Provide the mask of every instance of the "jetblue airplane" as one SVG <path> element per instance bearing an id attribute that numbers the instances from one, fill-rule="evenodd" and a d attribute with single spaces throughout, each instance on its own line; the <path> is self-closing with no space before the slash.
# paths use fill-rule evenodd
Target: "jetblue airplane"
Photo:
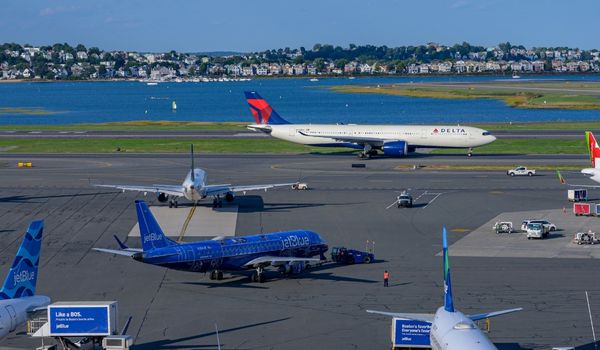
<path id="1" fill-rule="evenodd" d="M 210 279 L 222 280 L 224 271 L 239 271 L 253 269 L 252 282 L 264 282 L 264 268 L 268 266 L 278 267 L 282 273 L 299 273 L 305 268 L 305 264 L 311 262 L 318 262 L 325 259 L 324 254 L 329 248 L 323 239 L 315 232 L 303 230 L 281 232 L 230 238 L 217 238 L 209 240 L 187 243 L 178 243 L 166 237 L 145 202 L 137 200 L 136 206 L 142 249 L 130 248 L 124 244 L 115 236 L 121 249 L 117 250 L 98 248 L 92 249 L 102 252 L 127 256 L 141 262 L 173 269 L 194 272 L 211 272 Z"/>
<path id="2" fill-rule="evenodd" d="M 462 126 L 432 125 L 387 125 L 325 124 L 292 124 L 283 118 L 256 92 L 244 92 L 256 123 L 248 125 L 248 129 L 264 132 L 274 137 L 288 141 L 312 146 L 333 147 L 347 147 L 361 150 L 358 157 L 369 158 L 381 150 L 385 156 L 400 157 L 405 156 L 419 148 L 468 148 L 468 156 L 471 156 L 473 147 L 483 146 L 497 140 L 488 131 L 474 127 Z"/>
<path id="3" fill-rule="evenodd" d="M 585 168 L 581 170 L 581 173 L 585 175 L 590 177 L 590 179 L 600 184 L 600 147 L 597 142 L 592 132 L 586 131 L 585 135 L 592 168 Z M 561 183 L 570 186 L 575 187 L 596 188 L 600 188 L 600 185 L 586 185 L 568 184 L 557 169 L 557 174 Z"/>
<path id="4" fill-rule="evenodd" d="M 191 169 L 181 185 L 170 185 L 158 184 L 141 186 L 139 185 L 107 185 L 95 184 L 94 186 L 98 187 L 115 188 L 124 191 L 132 191 L 156 193 L 159 202 L 163 202 L 169 201 L 169 208 L 178 206 L 178 198 L 183 197 L 192 202 L 196 202 L 207 197 L 213 197 L 213 207 L 222 207 L 222 195 L 227 202 L 232 202 L 235 198 L 235 193 L 257 190 L 266 190 L 271 188 L 294 185 L 293 183 L 235 186 L 228 184 L 208 185 L 206 182 L 207 176 L 205 171 L 199 168 L 194 168 L 194 162 L 193 145 L 191 145 Z"/>
<path id="5" fill-rule="evenodd" d="M 7 275 L 1 290 L 0 291 L 0 338 L 5 336 L 27 321 L 29 313 L 45 309 L 50 302 L 50 298 L 46 296 L 35 295 L 43 229 L 43 221 L 39 220 L 31 223 L 27 231 L 20 247 Z"/>
<path id="6" fill-rule="evenodd" d="M 428 314 L 397 313 L 368 310 L 366 312 L 385 315 L 407 320 L 413 320 L 431 323 L 430 342 L 433 350 L 498 350 L 487 336 L 475 325 L 474 321 L 485 319 L 497 316 L 522 310 L 522 308 L 518 308 L 473 315 L 466 315 L 462 313 L 454 308 L 451 283 L 448 251 L 447 234 L 444 226 L 443 233 L 443 258 L 444 280 L 444 306 L 440 307 L 434 315 Z"/>

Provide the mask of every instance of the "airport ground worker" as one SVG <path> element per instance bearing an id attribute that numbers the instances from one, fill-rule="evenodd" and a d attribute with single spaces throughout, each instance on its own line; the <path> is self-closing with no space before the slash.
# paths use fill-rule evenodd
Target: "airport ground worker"
<path id="1" fill-rule="evenodd" d="M 388 284 L 389 278 L 389 272 L 386 270 L 385 270 L 383 275 L 384 283 L 384 287 L 388 287 L 390 285 Z"/>

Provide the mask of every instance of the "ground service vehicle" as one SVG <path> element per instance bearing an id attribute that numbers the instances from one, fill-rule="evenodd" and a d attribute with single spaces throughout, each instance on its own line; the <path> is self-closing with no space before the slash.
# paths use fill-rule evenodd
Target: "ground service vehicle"
<path id="1" fill-rule="evenodd" d="M 591 203 L 574 203 L 573 206 L 573 213 L 577 216 L 590 216 L 596 214 L 595 210 L 596 206 Z"/>
<path id="2" fill-rule="evenodd" d="M 292 185 L 292 189 L 297 190 L 308 190 L 309 188 L 307 184 L 308 183 L 301 183 L 299 182 Z"/>
<path id="3" fill-rule="evenodd" d="M 402 207 L 406 207 L 409 208 L 413 206 L 413 198 L 410 194 L 406 192 L 402 192 L 397 198 L 397 206 L 398 208 Z"/>
<path id="4" fill-rule="evenodd" d="M 515 168 L 507 171 L 507 175 L 512 176 L 531 176 L 535 175 L 536 170 L 532 169 L 527 169 L 529 168 L 522 166 L 520 166 Z"/>
<path id="5" fill-rule="evenodd" d="M 598 242 L 595 232 L 591 232 L 591 230 L 587 232 L 580 232 L 576 233 L 573 239 L 573 243 L 575 243 L 579 245 L 586 244 L 592 244 L 592 245 Z"/>
<path id="6" fill-rule="evenodd" d="M 588 197 L 588 193 L 586 189 L 571 189 L 573 190 L 568 190 L 568 200 L 572 202 L 587 201 Z"/>
<path id="7" fill-rule="evenodd" d="M 373 262 L 375 258 L 373 253 L 361 251 L 353 249 L 349 249 L 344 247 L 333 247 L 331 251 L 331 257 L 332 261 L 339 263 L 346 264 L 365 263 L 369 263 Z"/>
<path id="8" fill-rule="evenodd" d="M 549 227 L 539 222 L 532 222 L 527 225 L 527 237 L 528 239 L 539 238 L 546 238 L 549 234 Z"/>
<path id="9" fill-rule="evenodd" d="M 513 231 L 513 223 L 511 222 L 496 222 L 493 227 L 493 228 L 497 234 L 504 233 L 512 233 Z"/>

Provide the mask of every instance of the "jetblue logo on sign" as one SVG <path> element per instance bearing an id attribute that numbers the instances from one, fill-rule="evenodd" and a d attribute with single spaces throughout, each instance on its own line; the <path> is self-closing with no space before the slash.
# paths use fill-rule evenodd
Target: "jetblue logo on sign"
<path id="1" fill-rule="evenodd" d="M 162 240 L 162 237 L 159 235 L 155 233 L 150 233 L 144 236 L 144 243 L 157 241 Z"/>
<path id="2" fill-rule="evenodd" d="M 292 235 L 282 240 L 283 246 L 285 248 L 291 248 L 305 246 L 309 246 L 310 242 L 308 237 L 301 237 L 294 235 Z"/>
<path id="3" fill-rule="evenodd" d="M 15 287 L 18 284 L 28 282 L 34 279 L 35 277 L 35 271 L 23 270 L 13 275 L 14 283 Z"/>

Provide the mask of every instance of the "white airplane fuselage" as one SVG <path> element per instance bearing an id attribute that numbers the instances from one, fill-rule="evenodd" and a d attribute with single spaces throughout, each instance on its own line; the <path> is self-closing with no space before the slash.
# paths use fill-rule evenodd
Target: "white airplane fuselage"
<path id="1" fill-rule="evenodd" d="M 50 299 L 48 296 L 33 296 L 11 299 L 0 300 L 0 339 L 16 329 L 16 327 L 26 322 L 28 318 L 28 311 L 46 306 L 50 303 Z"/>
<path id="2" fill-rule="evenodd" d="M 279 125 L 269 125 L 271 130 L 270 134 L 274 137 L 292 142 L 308 145 L 323 146 L 341 146 L 352 147 L 349 143 L 332 138 L 319 137 L 320 134 L 327 135 L 338 135 L 342 138 L 349 137 L 377 138 L 385 141 L 405 141 L 410 148 L 467 148 L 481 146 L 492 142 L 497 139 L 484 129 L 466 126 L 417 125 L 364 125 L 306 124 L 281 124 Z M 384 142 L 373 142 L 377 146 L 382 146 Z M 255 126 L 260 129 L 258 125 Z"/>
<path id="3" fill-rule="evenodd" d="M 459 311 L 450 312 L 445 310 L 444 307 L 440 307 L 435 314 L 430 333 L 430 337 L 431 345 L 433 350 L 498 350 L 495 346 L 483 332 L 476 326 L 472 320 Z"/>
<path id="4" fill-rule="evenodd" d="M 194 175 L 192 180 L 192 171 L 188 172 L 188 173 L 182 185 L 183 189 L 184 197 L 191 201 L 197 201 L 202 199 L 206 197 L 204 189 L 206 181 L 206 173 L 204 170 L 197 168 L 193 169 Z"/>

